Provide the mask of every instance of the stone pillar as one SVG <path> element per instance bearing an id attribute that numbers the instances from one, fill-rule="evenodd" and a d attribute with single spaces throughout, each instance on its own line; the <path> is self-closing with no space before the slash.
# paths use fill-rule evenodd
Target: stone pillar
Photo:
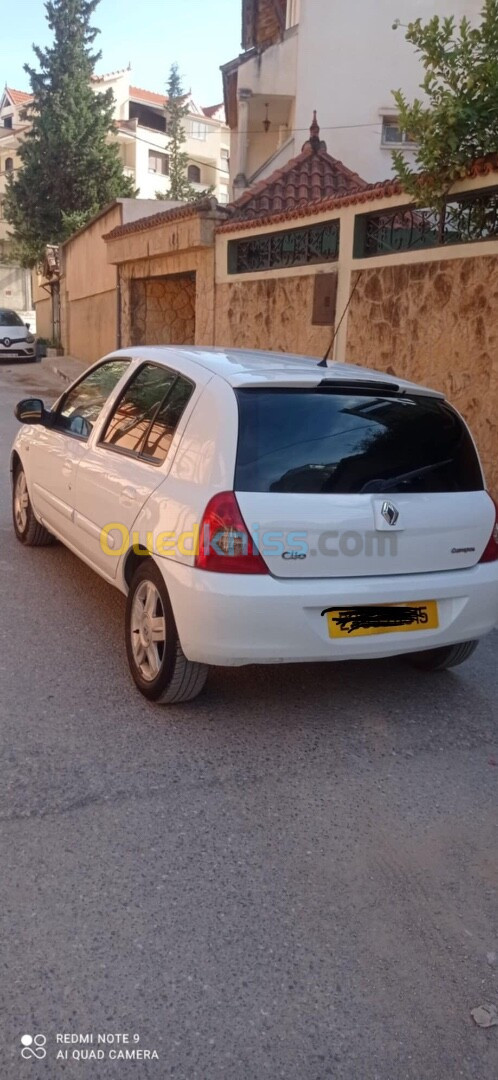
<path id="1" fill-rule="evenodd" d="M 237 198 L 248 186 L 246 174 L 249 136 L 249 103 L 252 96 L 252 91 L 248 89 L 242 88 L 238 90 L 238 114 L 237 137 L 236 156 L 235 177 L 233 185 L 234 189 L 234 198 Z"/>

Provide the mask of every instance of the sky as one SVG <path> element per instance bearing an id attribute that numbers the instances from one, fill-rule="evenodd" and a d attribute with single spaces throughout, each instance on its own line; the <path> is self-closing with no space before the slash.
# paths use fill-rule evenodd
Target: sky
<path id="1" fill-rule="evenodd" d="M 210 105 L 223 101 L 220 66 L 240 53 L 241 0 L 120 0 L 100 0 L 92 22 L 101 30 L 95 45 L 104 53 L 96 69 L 98 74 L 126 67 L 131 61 L 133 85 L 163 93 L 171 63 L 178 62 L 186 91 L 191 89 L 194 98 L 200 105 Z M 0 47 L 0 84 L 29 91 L 29 79 L 23 68 L 24 62 L 33 63 L 32 43 L 43 45 L 50 40 L 43 0 L 18 0 L 16 5 L 9 4 L 10 18 L 3 13 Z M 8 0 L 0 0 L 0 9 Z"/>

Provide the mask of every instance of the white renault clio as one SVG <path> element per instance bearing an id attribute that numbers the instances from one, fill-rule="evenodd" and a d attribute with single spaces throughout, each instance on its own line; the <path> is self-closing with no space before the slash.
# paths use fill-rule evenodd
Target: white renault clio
<path id="1" fill-rule="evenodd" d="M 12 449 L 13 515 L 17 538 L 27 546 L 45 544 L 57 537 L 109 582 L 127 594 L 126 647 L 132 676 L 145 697 L 164 704 L 190 700 L 202 689 L 210 665 L 366 659 L 404 654 L 419 668 L 434 670 L 456 665 L 471 655 L 479 639 L 498 625 L 498 512 L 486 488 L 474 443 L 463 420 L 439 393 L 359 367 L 332 364 L 325 368 L 314 358 L 251 351 L 182 347 L 136 347 L 108 356 L 91 368 L 47 410 L 39 399 L 24 399 L 15 410 L 22 427 Z"/>

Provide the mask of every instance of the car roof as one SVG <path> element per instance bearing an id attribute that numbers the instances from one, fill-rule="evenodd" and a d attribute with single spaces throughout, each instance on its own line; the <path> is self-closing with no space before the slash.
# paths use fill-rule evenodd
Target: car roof
<path id="1" fill-rule="evenodd" d="M 326 367 L 321 365 L 318 357 L 261 350 L 196 346 L 136 346 L 113 354 L 177 366 L 183 360 L 197 365 L 228 382 L 233 387 L 279 386 L 311 388 L 323 382 L 357 384 L 379 384 L 379 388 L 398 387 L 403 390 L 443 397 L 439 392 L 364 366 L 329 361 Z"/>

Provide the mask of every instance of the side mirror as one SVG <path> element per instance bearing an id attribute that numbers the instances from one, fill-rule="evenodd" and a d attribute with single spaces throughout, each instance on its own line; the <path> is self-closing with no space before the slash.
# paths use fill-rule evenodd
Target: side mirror
<path id="1" fill-rule="evenodd" d="M 28 323 L 25 324 L 27 331 L 28 329 L 28 333 L 30 330 L 30 324 Z"/>
<path id="2" fill-rule="evenodd" d="M 29 398 L 21 400 L 16 406 L 14 412 L 16 419 L 22 423 L 27 424 L 44 424 L 46 419 L 46 412 L 43 401 L 37 398 Z"/>

